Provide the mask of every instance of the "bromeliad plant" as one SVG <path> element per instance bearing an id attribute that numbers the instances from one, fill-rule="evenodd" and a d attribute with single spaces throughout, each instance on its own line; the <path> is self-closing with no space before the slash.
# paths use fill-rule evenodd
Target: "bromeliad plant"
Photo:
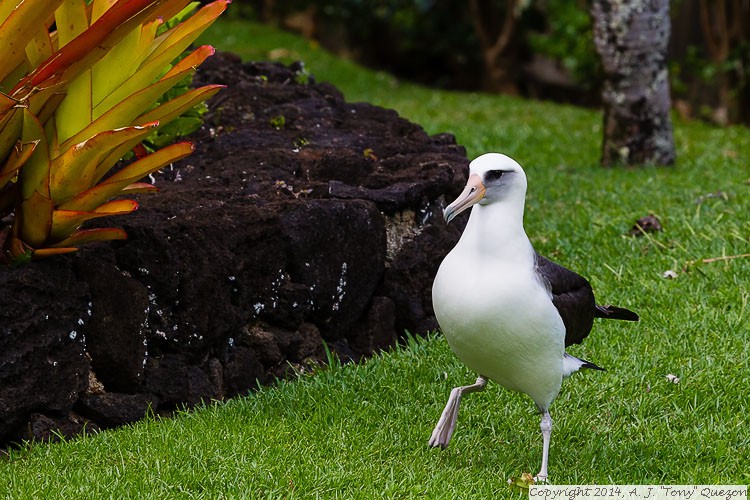
<path id="1" fill-rule="evenodd" d="M 119 160 L 151 134 L 216 93 L 222 86 L 212 85 L 190 90 L 170 99 L 161 98 L 175 85 L 185 80 L 214 51 L 211 46 L 202 46 L 175 62 L 191 44 L 225 9 L 229 0 L 217 0 L 202 8 L 183 0 L 0 0 L 0 217 L 6 224 L 0 231 L 0 261 L 15 264 L 42 257 L 75 251 L 84 242 L 127 238 L 121 228 L 81 229 L 83 223 L 94 218 L 130 213 L 138 207 L 136 202 L 121 195 L 157 190 L 142 179 L 166 165 L 189 155 L 193 146 L 187 142 L 173 144 L 136 159 L 113 173 L 113 168 Z"/>

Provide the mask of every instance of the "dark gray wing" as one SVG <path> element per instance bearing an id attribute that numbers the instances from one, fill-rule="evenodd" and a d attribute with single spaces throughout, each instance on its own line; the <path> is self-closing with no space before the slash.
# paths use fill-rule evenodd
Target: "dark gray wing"
<path id="1" fill-rule="evenodd" d="M 590 284 L 585 278 L 569 270 L 536 253 L 536 269 L 542 280 L 551 290 L 553 303 L 557 309 L 562 319 L 566 329 L 565 346 L 573 344 L 580 344 L 589 334 L 593 325 L 596 308 L 595 298 Z"/>

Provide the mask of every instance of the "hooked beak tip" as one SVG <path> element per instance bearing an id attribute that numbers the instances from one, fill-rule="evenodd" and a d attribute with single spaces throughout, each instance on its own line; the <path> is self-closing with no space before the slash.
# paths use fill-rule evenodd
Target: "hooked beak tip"
<path id="1" fill-rule="evenodd" d="M 446 223 L 447 224 L 451 222 L 455 217 L 457 215 L 455 210 L 451 207 L 447 207 L 443 212 L 443 216 Z"/>

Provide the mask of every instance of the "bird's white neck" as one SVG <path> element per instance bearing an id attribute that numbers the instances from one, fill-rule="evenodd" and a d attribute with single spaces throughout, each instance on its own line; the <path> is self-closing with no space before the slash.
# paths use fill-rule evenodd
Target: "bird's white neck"
<path id="1" fill-rule="evenodd" d="M 534 250 L 524 230 L 523 225 L 524 204 L 523 200 L 508 199 L 484 205 L 476 205 L 472 208 L 468 222 L 458 245 L 464 246 L 480 254 L 510 262 L 516 262 L 520 265 L 533 265 L 534 257 Z"/>

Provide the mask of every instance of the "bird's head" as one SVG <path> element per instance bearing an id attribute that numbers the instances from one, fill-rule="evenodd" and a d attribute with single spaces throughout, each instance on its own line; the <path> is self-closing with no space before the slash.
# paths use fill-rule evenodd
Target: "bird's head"
<path id="1" fill-rule="evenodd" d="M 470 175 L 465 188 L 458 198 L 444 209 L 444 219 L 449 223 L 454 217 L 476 204 L 487 205 L 497 201 L 514 199 L 519 200 L 523 204 L 527 185 L 526 176 L 521 166 L 513 159 L 505 155 L 497 153 L 487 153 L 476 158 L 470 164 Z"/>

